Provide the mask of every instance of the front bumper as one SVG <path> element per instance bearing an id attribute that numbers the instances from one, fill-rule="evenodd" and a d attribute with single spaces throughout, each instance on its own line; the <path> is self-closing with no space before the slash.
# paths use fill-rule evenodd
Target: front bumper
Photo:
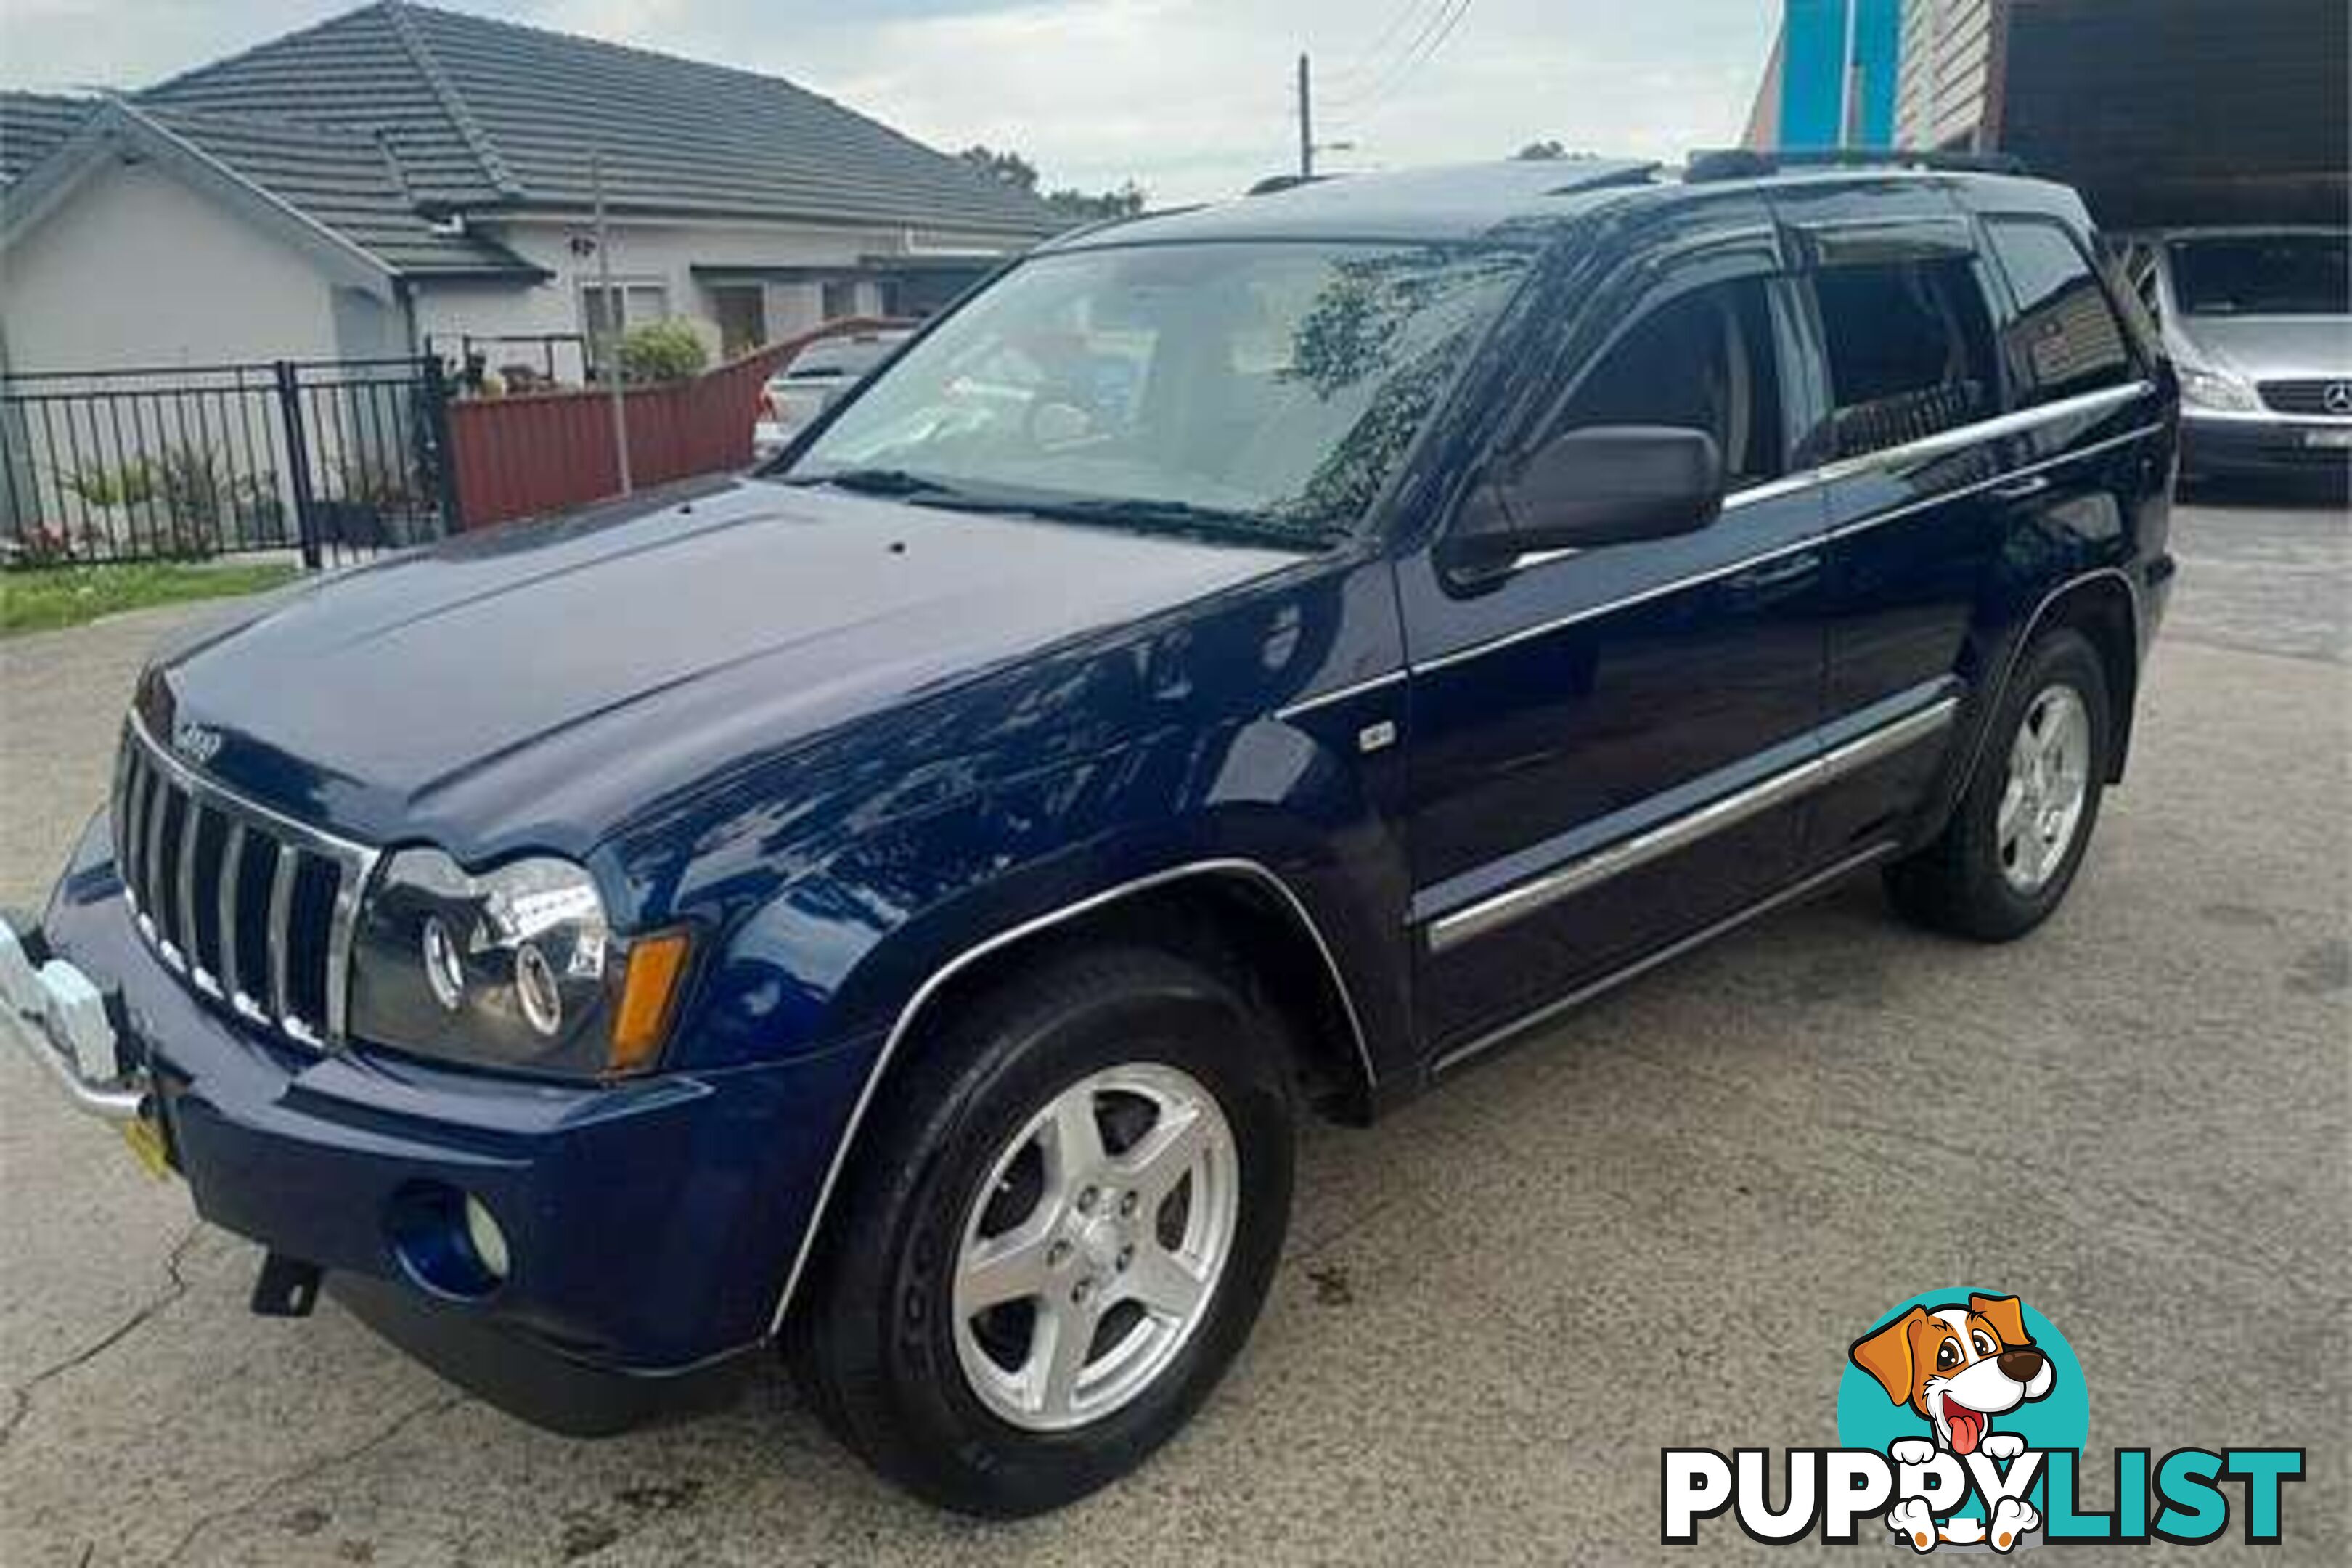
<path id="1" fill-rule="evenodd" d="M 2273 414 L 2231 414 L 2184 409 L 2181 426 L 2182 469 L 2195 476 L 2322 476 L 2352 472 L 2352 420 L 2307 419 Z"/>
<path id="2" fill-rule="evenodd" d="M 362 1304 L 362 1316 L 457 1380 L 499 1400 L 467 1368 L 499 1367 L 497 1343 L 606 1378 L 685 1379 L 763 1341 L 866 1055 L 855 1050 L 703 1074 L 674 1073 L 614 1084 L 532 1083 L 357 1052 L 313 1053 L 253 1032 L 196 1000 L 152 954 L 130 923 L 101 818 L 85 836 L 43 919 L 40 938 L 56 956 L 95 981 L 118 1032 L 119 1077 L 99 1082 L 21 1015 L 15 1032 L 83 1109 L 111 1119 L 152 1118 L 205 1219 L 329 1271 L 331 1288 Z M 507 1277 L 471 1296 L 436 1287 L 412 1239 L 419 1193 L 472 1194 L 497 1218 L 512 1260 Z M 499 1399 L 531 1419 L 577 1431 L 608 1425 L 573 1420 Z"/>

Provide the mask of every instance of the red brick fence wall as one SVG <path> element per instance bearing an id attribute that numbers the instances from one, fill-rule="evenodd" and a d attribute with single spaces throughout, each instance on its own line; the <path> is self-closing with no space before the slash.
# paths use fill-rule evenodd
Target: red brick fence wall
<path id="1" fill-rule="evenodd" d="M 467 529 L 560 510 L 615 495 L 620 488 L 610 396 L 603 388 L 462 400 L 448 406 L 449 436 L 459 513 Z M 812 341 L 904 323 L 856 317 L 757 350 L 689 382 L 633 388 L 625 393 L 632 481 L 641 488 L 749 464 L 759 395 L 764 382 Z"/>

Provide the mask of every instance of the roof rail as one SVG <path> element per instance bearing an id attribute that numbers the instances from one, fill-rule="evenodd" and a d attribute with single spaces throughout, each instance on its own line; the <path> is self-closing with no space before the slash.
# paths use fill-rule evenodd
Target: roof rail
<path id="1" fill-rule="evenodd" d="M 1320 174 L 1304 175 L 1293 174 L 1285 174 L 1264 177 L 1254 183 L 1243 193 L 1246 197 L 1276 194 L 1310 184 L 1328 182 L 1340 176 L 1333 174 Z"/>
<path id="2" fill-rule="evenodd" d="M 1950 172 L 2022 175 L 2030 172 L 2023 162 L 2011 154 L 1885 148 L 1756 150 L 1733 148 L 1696 150 L 1688 155 L 1684 179 L 1689 184 L 1762 178 L 1777 174 L 1827 169 L 1910 168 Z"/>

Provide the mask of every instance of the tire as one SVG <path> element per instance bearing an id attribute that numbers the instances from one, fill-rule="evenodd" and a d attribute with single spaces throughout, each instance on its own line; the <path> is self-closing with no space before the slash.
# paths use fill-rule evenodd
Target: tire
<path id="1" fill-rule="evenodd" d="M 2094 647 L 2079 632 L 2060 627 L 2030 645 L 2014 670 L 1990 725 L 1975 773 L 1941 835 L 1926 847 L 1887 867 L 1883 878 L 1892 903 L 1904 916 L 1928 928 L 1990 943 L 2014 940 L 2039 926 L 2062 903 L 2081 864 L 2097 821 L 2116 730 L 2105 668 Z M 2004 803 L 2017 814 L 2010 821 L 2034 820 L 2037 794 L 2046 809 L 2063 809 L 2072 791 L 2060 784 L 2069 770 L 2044 765 L 2037 782 L 2021 756 L 2021 731 L 2036 725 L 2025 746 L 2065 723 L 2068 700 L 2077 706 L 2084 730 L 2079 796 L 2061 845 L 2040 834 L 2004 834 Z M 2013 781 L 2021 797 L 2011 801 Z"/>
<path id="2" fill-rule="evenodd" d="M 1247 1340 L 1277 1265 L 1292 1194 L 1294 1131 L 1286 1043 L 1266 1015 L 1213 971 L 1146 947 L 1069 952 L 971 1002 L 884 1089 L 889 1103 L 863 1135 L 816 1273 L 787 1327 L 786 1350 L 803 1392 L 828 1427 L 878 1471 L 936 1504 L 971 1514 L 1018 1518 L 1064 1505 L 1132 1470 L 1191 1417 Z M 1091 1321 L 1098 1384 L 1057 1382 L 1045 1324 L 1049 1300 L 1055 1325 Z M 989 1247 L 1041 1274 L 1041 1291 L 965 1314 L 958 1294 L 994 1295 L 976 1261 Z M 1164 1180 L 1186 1157 L 1195 1161 L 1160 1199 L 1148 1176 L 1055 1152 L 1083 1146 L 1082 1114 L 1116 1162 L 1139 1162 L 1160 1147 L 1177 1151 L 1144 1169 Z M 1155 1280 L 1162 1301 L 1182 1297 L 1169 1258 L 1208 1275 L 1197 1310 L 1161 1316 L 1136 1299 Z M 1116 1362 L 1104 1349 L 1142 1350 Z"/>

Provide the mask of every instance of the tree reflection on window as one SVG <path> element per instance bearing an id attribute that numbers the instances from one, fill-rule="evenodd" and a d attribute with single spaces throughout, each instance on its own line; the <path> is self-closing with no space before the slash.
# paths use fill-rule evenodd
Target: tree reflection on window
<path id="1" fill-rule="evenodd" d="M 1527 264 L 1524 252 L 1473 246 L 1268 241 L 1112 246 L 1047 254 L 1025 263 L 961 308 L 885 372 L 795 462 L 790 479 L 814 484 L 856 470 L 889 470 L 897 492 L 934 504 L 1100 519 L 1106 502 L 1140 527 L 1172 515 L 1126 516 L 1139 508 L 1173 509 L 1176 523 L 1210 514 L 1272 539 L 1310 543 L 1360 521 Z"/>
<path id="2" fill-rule="evenodd" d="M 1305 384 L 1328 401 L 1370 384 L 1374 389 L 1362 413 L 1282 510 L 1309 521 L 1326 524 L 1354 520 L 1371 505 L 1462 363 L 1464 355 L 1525 262 L 1515 253 L 1432 246 L 1349 258 L 1335 262 L 1331 278 L 1297 328 L 1292 363 L 1282 379 Z"/>

